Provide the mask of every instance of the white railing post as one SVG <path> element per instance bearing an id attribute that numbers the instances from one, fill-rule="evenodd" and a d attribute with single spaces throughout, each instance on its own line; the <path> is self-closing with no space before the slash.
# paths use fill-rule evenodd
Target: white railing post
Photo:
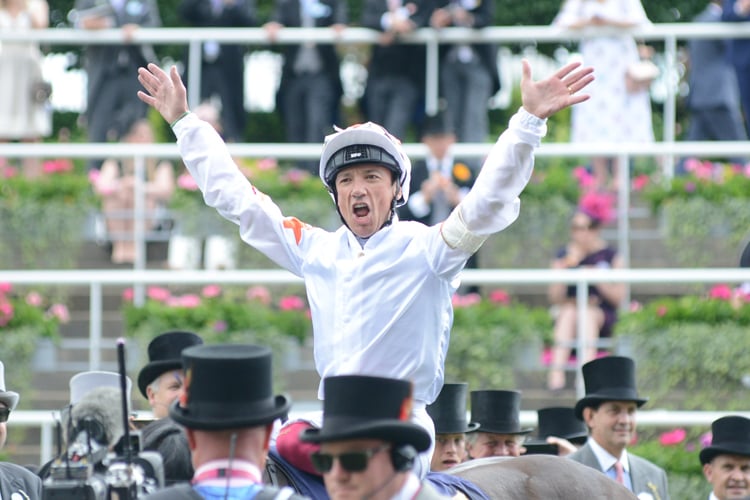
<path id="1" fill-rule="evenodd" d="M 102 282 L 96 281 L 90 282 L 90 310 L 89 329 L 90 333 L 89 370 L 99 370 L 101 365 L 101 344 L 103 316 Z"/>

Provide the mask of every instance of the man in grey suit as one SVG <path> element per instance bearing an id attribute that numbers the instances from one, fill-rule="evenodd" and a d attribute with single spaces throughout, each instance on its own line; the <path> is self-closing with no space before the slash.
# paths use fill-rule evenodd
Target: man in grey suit
<path id="1" fill-rule="evenodd" d="M 712 424 L 712 443 L 700 452 L 699 458 L 703 467 L 704 475 L 713 488 L 708 500 L 724 500 L 750 498 L 750 419 L 739 416 L 727 416 L 715 420 Z"/>
<path id="2" fill-rule="evenodd" d="M 693 141 L 719 140 L 724 141 L 741 141 L 748 140 L 740 109 L 740 94 L 735 69 L 727 57 L 728 39 L 693 39 L 688 42 L 690 64 L 688 106 L 691 111 L 691 118 L 687 139 Z M 720 0 L 712 0 L 703 11 L 695 18 L 693 22 L 721 22 L 722 9 Z M 739 158 L 737 163 L 744 163 Z"/>
<path id="3" fill-rule="evenodd" d="M 740 93 L 744 114 L 746 128 L 750 128 L 750 38 L 738 38 L 736 39 L 731 39 L 729 45 L 729 58 L 734 66 L 736 71 L 740 89 Z M 750 22 L 750 0 L 723 0 L 722 21 L 729 22 Z"/>
<path id="4" fill-rule="evenodd" d="M 601 471 L 622 484 L 642 499 L 648 494 L 655 500 L 669 500 L 666 472 L 647 460 L 628 453 L 626 449 L 636 432 L 636 410 L 649 400 L 638 396 L 635 381 L 635 364 L 632 359 L 625 357 L 609 356 L 586 363 L 582 368 L 586 391 L 585 396 L 577 402 L 574 410 L 577 417 L 585 422 L 589 430 L 589 438 L 584 446 L 568 457 L 573 460 Z"/>

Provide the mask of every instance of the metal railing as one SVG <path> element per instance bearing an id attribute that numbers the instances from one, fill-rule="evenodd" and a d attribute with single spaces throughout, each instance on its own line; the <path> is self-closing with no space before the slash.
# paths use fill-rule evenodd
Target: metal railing
<path id="1" fill-rule="evenodd" d="M 284 270 L 220 271 L 160 271 L 45 270 L 41 271 L 0 271 L 0 282 L 9 282 L 16 285 L 63 285 L 75 287 L 88 286 L 90 298 L 89 365 L 91 370 L 99 369 L 101 361 L 102 335 L 103 289 L 108 286 L 126 286 L 156 284 L 167 285 L 203 285 L 219 283 L 226 285 L 240 285 L 261 284 L 270 285 L 303 283 L 301 279 Z M 632 269 L 506 270 L 463 270 L 462 282 L 466 284 L 493 285 L 524 284 L 546 286 L 553 283 L 563 283 L 576 286 L 576 298 L 579 317 L 585 318 L 589 285 L 600 283 L 653 284 L 726 283 L 750 282 L 750 269 Z M 708 427 L 713 420 L 726 414 L 721 412 L 687 412 L 656 410 L 639 412 L 639 424 L 647 426 L 686 425 L 703 425 Z M 10 425 L 41 427 L 41 452 L 42 463 L 51 457 L 54 419 L 51 411 L 18 411 L 11 414 Z M 581 375 L 582 357 L 578 357 L 576 375 L 576 391 L 579 398 L 585 394 Z M 586 337 L 583 333 L 584 322 L 579 322 L 576 348 L 583 353 L 586 347 Z M 523 421 L 530 424 L 536 421 L 536 412 L 522 412 Z"/>

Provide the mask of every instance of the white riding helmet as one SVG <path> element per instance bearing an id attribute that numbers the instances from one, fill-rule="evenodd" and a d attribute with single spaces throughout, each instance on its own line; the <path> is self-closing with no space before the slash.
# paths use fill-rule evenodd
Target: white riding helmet
<path id="1" fill-rule="evenodd" d="M 335 190 L 335 177 L 343 169 L 358 164 L 367 163 L 380 165 L 389 169 L 397 175 L 401 189 L 401 196 L 396 202 L 397 207 L 405 204 L 408 199 L 411 174 L 411 163 L 404 151 L 399 140 L 393 136 L 383 127 L 372 122 L 367 122 L 363 124 L 355 124 L 343 130 L 335 126 L 336 132 L 326 136 L 319 166 L 319 176 L 333 197 Z"/>

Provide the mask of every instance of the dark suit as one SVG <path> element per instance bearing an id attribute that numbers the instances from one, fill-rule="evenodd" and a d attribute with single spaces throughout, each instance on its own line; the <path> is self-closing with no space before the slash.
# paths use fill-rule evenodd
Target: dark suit
<path id="1" fill-rule="evenodd" d="M 85 47 L 85 68 L 88 80 L 87 89 L 87 108 L 86 112 L 88 139 L 92 142 L 104 142 L 108 140 L 117 140 L 123 136 L 134 122 L 146 116 L 147 106 L 135 95 L 142 87 L 137 79 L 137 68 L 157 60 L 151 45 L 120 44 L 116 45 L 93 45 Z M 118 28 L 128 24 L 135 24 L 144 27 L 160 27 L 161 23 L 156 0 L 125 0 L 121 2 L 114 0 L 75 0 L 75 10 L 80 13 L 93 8 L 107 11 L 114 27 Z M 90 162 L 90 168 L 99 168 L 101 160 Z"/>
<path id="2" fill-rule="evenodd" d="M 729 58 L 735 67 L 739 84 L 743 110 L 745 115 L 745 121 L 746 129 L 750 129 L 750 38 L 743 38 L 739 39 L 731 39 L 729 45 Z M 746 22 L 750 21 L 750 15 L 740 16 L 735 13 L 734 8 L 735 0 L 723 0 L 723 4 L 722 21 L 733 22 Z"/>
<path id="3" fill-rule="evenodd" d="M 246 123 L 246 115 L 244 111 L 244 67 L 245 45 L 221 44 L 209 41 L 203 44 L 200 97 L 204 100 L 216 95 L 221 99 L 221 122 L 224 138 L 232 142 L 240 142 L 244 134 Z M 213 2 L 209 0 L 183 0 L 180 6 L 180 14 L 190 25 L 203 28 L 218 27 L 251 27 L 256 25 L 256 0 L 236 0 L 232 2 Z"/>
<path id="4" fill-rule="evenodd" d="M 487 114 L 487 105 L 489 98 L 499 90 L 500 84 L 496 60 L 497 56 L 496 45 L 488 44 L 470 44 L 472 57 L 467 61 L 465 57 L 466 50 L 461 51 L 459 45 L 451 45 L 441 44 L 440 53 L 440 78 L 441 94 L 446 100 L 448 112 L 453 118 L 458 142 L 487 142 L 489 132 L 489 120 Z M 471 28 L 478 29 L 494 25 L 494 1 L 467 2 L 463 0 L 433 0 L 435 8 L 449 8 L 453 5 L 465 5 L 478 4 L 466 10 L 471 14 L 473 21 Z"/>
<path id="5" fill-rule="evenodd" d="M 667 477 L 665 471 L 647 460 L 641 458 L 629 453 L 628 458 L 630 469 L 630 476 L 633 487 L 633 492 L 637 495 L 641 493 L 648 493 L 652 495 L 655 500 L 666 500 L 670 499 L 667 484 Z M 599 462 L 590 445 L 587 443 L 577 451 L 567 457 L 568 458 L 598 470 L 604 473 Z"/>
<path id="6" fill-rule="evenodd" d="M 388 45 L 379 44 L 373 45 L 368 67 L 368 75 L 364 101 L 364 108 L 367 119 L 383 126 L 393 135 L 403 140 L 410 124 L 413 123 L 417 107 L 423 100 L 425 81 L 425 50 L 423 44 L 401 44 L 397 39 Z M 388 6 L 389 0 L 366 0 L 363 7 L 362 26 L 382 32 L 385 31 L 382 22 L 383 16 L 389 11 Z M 430 11 L 426 0 L 404 1 L 403 4 L 410 3 L 417 8 L 409 17 L 417 29 L 428 26 Z"/>
<path id="7" fill-rule="evenodd" d="M 299 45 L 288 45 L 284 50 L 284 60 L 280 85 L 277 95 L 277 108 L 282 112 L 288 142 L 320 143 L 326 135 L 333 132 L 332 126 L 337 119 L 339 102 L 343 92 L 340 77 L 340 63 L 333 44 L 321 44 L 312 47 L 318 56 L 313 57 L 305 56 L 298 59 L 301 50 L 308 50 Z M 345 0 L 318 0 L 312 3 L 316 6 L 312 21 L 315 27 L 329 27 L 334 24 L 346 24 L 348 19 Z M 286 27 L 304 27 L 300 0 L 276 0 L 272 20 Z M 298 69 L 301 62 L 309 62 L 313 60 L 318 63 L 318 69 Z M 317 175 L 317 162 L 307 162 L 303 165 Z"/>
<path id="8" fill-rule="evenodd" d="M 18 465 L 6 462 L 0 462 L 0 498 L 4 499 L 27 498 L 30 500 L 40 500 L 42 497 L 42 482 L 39 477 L 27 469 Z"/>
<path id="9" fill-rule="evenodd" d="M 690 126 L 687 139 L 694 141 L 717 140 L 748 140 L 740 111 L 740 98 L 735 69 L 727 59 L 727 48 L 729 41 L 721 39 L 694 39 L 687 42 L 690 57 L 689 92 L 687 103 L 691 111 Z M 720 22 L 722 13 L 718 5 L 710 3 L 705 10 L 695 18 L 693 22 Z"/>
<path id="10" fill-rule="evenodd" d="M 436 208 L 434 199 L 430 205 L 430 210 L 427 214 L 416 216 L 410 209 L 408 203 L 399 209 L 399 218 L 402 220 L 415 220 L 427 225 L 432 225 L 442 222 L 448 215 L 442 216 L 447 208 L 448 213 L 455 207 L 449 206 L 439 210 L 441 216 L 435 217 Z M 410 185 L 410 199 L 413 199 L 415 194 L 420 192 L 422 183 L 429 178 L 430 174 L 426 160 L 422 160 L 413 164 Z M 451 170 L 451 181 L 460 188 L 471 188 L 476 177 L 476 173 L 465 165 L 454 162 L 454 166 Z M 463 176 L 460 178 L 455 174 L 467 172 L 469 177 Z"/>

